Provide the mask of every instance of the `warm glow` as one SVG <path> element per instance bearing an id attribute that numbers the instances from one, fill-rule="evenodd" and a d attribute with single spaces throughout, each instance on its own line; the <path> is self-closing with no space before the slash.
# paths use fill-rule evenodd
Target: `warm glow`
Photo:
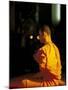
<path id="1" fill-rule="evenodd" d="M 38 35 L 37 37 L 38 41 L 40 39 Z"/>
<path id="2" fill-rule="evenodd" d="M 31 36 L 28 38 L 33 39 L 33 35 L 29 35 Z"/>

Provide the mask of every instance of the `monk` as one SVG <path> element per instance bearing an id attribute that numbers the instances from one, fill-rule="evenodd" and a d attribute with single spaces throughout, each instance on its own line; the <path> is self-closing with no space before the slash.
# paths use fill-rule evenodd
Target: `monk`
<path id="1" fill-rule="evenodd" d="M 39 65 L 40 72 L 33 74 L 34 73 L 26 75 L 19 78 L 15 79 L 11 82 L 10 87 L 12 88 L 16 87 L 14 88 L 20 88 L 20 87 L 24 88 L 35 87 L 41 87 L 56 86 L 60 86 L 65 84 L 64 81 L 61 80 L 61 70 L 62 68 L 61 64 L 60 53 L 58 47 L 52 42 L 51 37 L 51 32 L 49 26 L 45 25 L 39 30 L 39 39 L 42 44 L 43 42 L 43 46 L 36 51 L 33 56 L 36 61 Z"/>
<path id="2" fill-rule="evenodd" d="M 39 31 L 39 36 L 40 42 L 44 44 L 42 47 L 37 50 L 37 52 L 35 52 L 35 54 L 33 56 L 35 60 L 36 60 L 39 65 L 40 72 L 43 78 L 44 86 L 55 86 L 59 85 L 63 83 L 61 80 L 61 67 L 62 69 L 61 63 L 59 50 L 57 46 L 52 42 L 51 37 L 51 31 L 49 27 L 50 26 L 44 25 Z"/>

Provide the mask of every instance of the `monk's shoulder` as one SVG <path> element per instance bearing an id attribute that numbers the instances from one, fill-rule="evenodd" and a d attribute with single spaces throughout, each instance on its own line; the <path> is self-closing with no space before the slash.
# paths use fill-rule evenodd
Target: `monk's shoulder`
<path id="1" fill-rule="evenodd" d="M 47 51 L 50 49 L 50 44 L 48 44 L 44 45 L 41 49 L 40 47 L 40 50 Z"/>

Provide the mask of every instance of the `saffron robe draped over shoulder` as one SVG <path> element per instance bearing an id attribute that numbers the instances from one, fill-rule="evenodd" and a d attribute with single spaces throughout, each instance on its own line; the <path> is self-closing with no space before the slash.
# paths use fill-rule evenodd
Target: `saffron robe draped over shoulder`
<path id="1" fill-rule="evenodd" d="M 18 88 L 22 87 L 22 88 L 37 87 L 44 87 L 53 86 L 64 85 L 65 84 L 64 81 L 61 80 L 61 66 L 60 55 L 59 51 L 57 47 L 54 43 L 50 42 L 51 43 L 48 43 L 39 49 L 37 51 L 33 56 L 38 63 L 39 64 L 40 72 L 33 74 L 29 74 L 13 80 L 10 85 L 10 88 Z"/>
<path id="2" fill-rule="evenodd" d="M 61 66 L 60 55 L 59 51 L 57 47 L 54 43 L 50 42 L 51 43 L 48 43 L 39 49 L 38 50 L 34 55 L 33 55 L 35 59 L 38 63 L 39 64 L 40 72 L 41 72 L 45 82 L 46 86 L 47 86 L 51 85 L 49 86 L 59 85 L 59 82 L 61 78 Z"/>

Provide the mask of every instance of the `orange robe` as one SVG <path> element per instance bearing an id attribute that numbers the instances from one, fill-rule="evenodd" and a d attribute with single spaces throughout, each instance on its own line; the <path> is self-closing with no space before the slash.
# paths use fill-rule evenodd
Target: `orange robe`
<path id="1" fill-rule="evenodd" d="M 48 43 L 39 49 L 38 50 L 38 51 L 33 55 L 36 61 L 38 62 L 41 74 L 42 74 L 44 82 L 44 86 L 52 86 L 59 85 L 59 82 L 61 78 L 61 67 L 60 56 L 59 51 L 55 44 L 51 42 L 49 43 Z"/>
<path id="2" fill-rule="evenodd" d="M 32 75 L 29 74 L 13 80 L 10 84 L 10 88 L 22 88 L 20 87 L 24 88 L 35 87 L 40 87 L 53 86 L 64 85 L 65 84 L 61 79 L 61 67 L 60 56 L 59 51 L 55 44 L 51 42 L 52 43 L 49 43 L 45 45 L 39 49 L 38 48 L 37 52 L 33 55 L 35 59 L 38 63 L 39 64 L 40 72 L 39 72 L 35 74 L 30 74 Z"/>

